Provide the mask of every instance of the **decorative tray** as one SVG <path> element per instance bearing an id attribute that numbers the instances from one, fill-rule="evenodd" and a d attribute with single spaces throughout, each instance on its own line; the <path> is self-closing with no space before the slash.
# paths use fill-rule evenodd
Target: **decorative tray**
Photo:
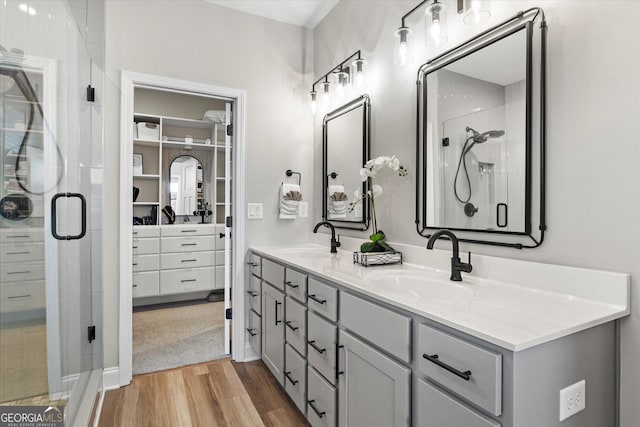
<path id="1" fill-rule="evenodd" d="M 360 252 L 353 252 L 353 262 L 367 267 L 369 266 L 394 264 L 398 263 L 402 264 L 403 257 L 402 256 L 402 252 L 392 252 L 389 251 L 385 252 L 370 252 L 366 253 Z"/>

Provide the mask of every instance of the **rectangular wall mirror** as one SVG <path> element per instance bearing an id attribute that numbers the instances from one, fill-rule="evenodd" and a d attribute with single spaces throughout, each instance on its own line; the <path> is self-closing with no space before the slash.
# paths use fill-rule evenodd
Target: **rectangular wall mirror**
<path id="1" fill-rule="evenodd" d="M 324 116 L 323 126 L 323 219 L 332 223 L 335 227 L 365 230 L 369 227 L 369 211 L 367 203 L 358 203 L 353 210 L 350 206 L 356 199 L 354 191 L 367 192 L 366 183 L 362 181 L 359 172 L 368 159 L 369 153 L 370 111 L 370 101 L 368 95 L 364 95 Z"/>
<path id="2" fill-rule="evenodd" d="M 534 104 L 540 107 L 540 113 L 535 114 L 536 121 L 543 126 L 544 106 L 543 99 L 544 83 L 540 78 L 543 72 L 533 74 L 533 22 L 515 17 L 504 26 L 497 26 L 493 32 L 479 36 L 477 40 L 466 43 L 423 66 L 420 74 L 419 103 L 418 160 L 420 176 L 417 193 L 418 232 L 426 237 L 430 230 L 444 229 L 477 233 L 493 233 L 497 235 L 532 235 L 532 163 L 540 164 L 540 158 L 532 150 L 534 133 L 532 128 Z M 537 133 L 536 147 L 543 148 L 543 133 Z M 470 241 L 496 244 L 496 241 L 469 238 Z M 533 95 L 533 87 L 540 89 L 540 99 Z M 544 49 L 540 49 L 537 56 L 542 57 Z M 544 64 L 538 59 L 542 69 Z"/>

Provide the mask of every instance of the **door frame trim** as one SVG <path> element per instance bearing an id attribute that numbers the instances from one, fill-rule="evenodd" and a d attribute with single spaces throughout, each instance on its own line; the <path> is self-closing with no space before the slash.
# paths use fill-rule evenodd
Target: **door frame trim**
<path id="1" fill-rule="evenodd" d="M 125 244 L 131 239 L 133 207 L 128 198 L 124 201 L 123 196 L 130 194 L 133 185 L 132 170 L 132 160 L 133 149 L 131 139 L 133 125 L 130 119 L 134 113 L 134 88 L 144 88 L 159 89 L 184 93 L 188 92 L 220 98 L 227 98 L 234 102 L 233 121 L 234 125 L 232 182 L 234 182 L 234 192 L 232 202 L 233 229 L 232 238 L 232 255 L 231 272 L 233 285 L 231 290 L 235 313 L 243 313 L 242 301 L 244 254 L 245 250 L 244 223 L 245 117 L 246 92 L 242 89 L 237 89 L 122 70 L 121 75 L 120 193 L 119 262 L 119 367 L 120 387 L 129 384 L 132 378 L 132 290 L 131 286 L 132 268 L 132 251 L 131 244 Z M 244 340 L 244 316 L 237 316 L 232 323 L 231 337 L 232 341 L 231 355 L 234 360 L 244 360 L 245 355 Z"/>

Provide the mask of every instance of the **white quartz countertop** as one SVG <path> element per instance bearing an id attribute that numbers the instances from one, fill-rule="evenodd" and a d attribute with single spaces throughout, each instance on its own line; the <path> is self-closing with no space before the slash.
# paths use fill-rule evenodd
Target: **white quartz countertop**
<path id="1" fill-rule="evenodd" d="M 529 262 L 515 261 L 486 257 L 479 269 L 483 272 L 509 269 L 514 277 L 524 276 L 522 282 L 499 280 L 488 277 L 464 275 L 462 282 L 449 281 L 449 271 L 412 264 L 364 267 L 353 263 L 352 252 L 340 250 L 338 254 L 330 254 L 328 246 L 308 244 L 293 246 L 256 246 L 249 249 L 256 254 L 291 265 L 300 270 L 370 296 L 389 304 L 435 321 L 512 351 L 519 351 L 629 315 L 629 275 Z M 554 286 L 547 286 L 550 281 Z"/>

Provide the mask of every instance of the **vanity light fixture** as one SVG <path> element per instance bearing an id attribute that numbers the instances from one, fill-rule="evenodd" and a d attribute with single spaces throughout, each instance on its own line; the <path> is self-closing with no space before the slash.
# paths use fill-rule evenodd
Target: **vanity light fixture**
<path id="1" fill-rule="evenodd" d="M 316 90 L 316 85 L 320 85 L 321 102 L 323 109 L 329 105 L 331 96 L 331 84 L 328 77 L 333 75 L 335 87 L 334 92 L 338 98 L 343 98 L 350 94 L 352 86 L 360 90 L 366 88 L 366 78 L 365 69 L 366 61 L 362 59 L 360 49 L 342 61 L 313 83 L 310 93 L 310 98 L 311 108 L 314 114 L 317 108 L 318 94 Z"/>
<path id="2" fill-rule="evenodd" d="M 425 29 L 426 45 L 437 47 L 445 44 L 448 40 L 446 21 L 446 6 L 441 2 L 437 0 L 434 0 L 432 4 L 427 7 L 425 11 Z"/>
<path id="3" fill-rule="evenodd" d="M 483 22 L 489 19 L 491 16 L 488 5 L 488 0 L 457 0 L 457 9 L 458 13 L 464 13 L 463 18 L 463 23 L 470 25 L 475 25 Z"/>

